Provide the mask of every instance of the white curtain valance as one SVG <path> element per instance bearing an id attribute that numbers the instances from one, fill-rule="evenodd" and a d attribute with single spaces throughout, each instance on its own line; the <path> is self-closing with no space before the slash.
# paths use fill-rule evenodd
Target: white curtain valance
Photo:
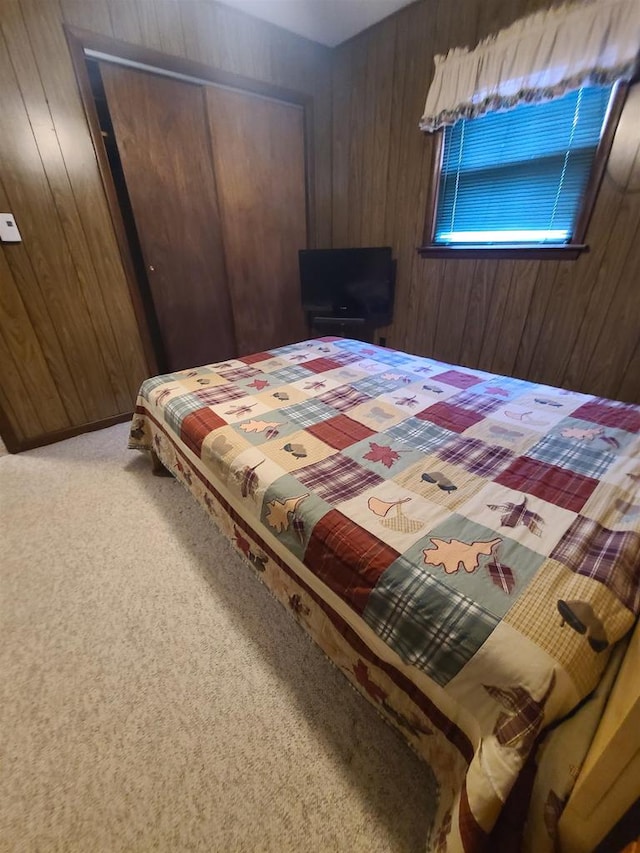
<path id="1" fill-rule="evenodd" d="M 489 111 L 507 109 L 524 102 L 548 100 L 584 85 L 610 83 L 618 79 L 628 79 L 633 75 L 640 46 L 640 0 L 584 0 L 529 15 L 482 41 L 474 49 L 456 48 L 435 57 L 435 74 L 428 94 L 420 128 L 424 131 L 432 131 L 463 118 L 475 117 Z"/>

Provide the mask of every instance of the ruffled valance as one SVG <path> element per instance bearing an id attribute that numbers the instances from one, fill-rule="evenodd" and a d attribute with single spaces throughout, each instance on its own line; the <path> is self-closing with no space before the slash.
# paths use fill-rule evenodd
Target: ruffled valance
<path id="1" fill-rule="evenodd" d="M 510 108 L 520 103 L 548 100 L 585 85 L 608 84 L 619 79 L 629 79 L 634 73 L 640 47 L 640 0 L 584 0 L 532 14 L 479 43 L 474 49 L 456 48 L 435 57 L 435 74 L 428 94 L 420 128 L 424 131 L 432 131 L 463 118 L 474 117 L 490 111 Z"/>

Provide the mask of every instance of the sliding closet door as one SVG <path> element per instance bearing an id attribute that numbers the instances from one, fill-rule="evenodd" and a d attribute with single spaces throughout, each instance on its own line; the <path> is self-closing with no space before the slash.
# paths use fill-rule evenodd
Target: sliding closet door
<path id="1" fill-rule="evenodd" d="M 230 288 L 239 351 L 245 353 L 257 351 L 303 339 L 307 336 L 301 304 L 298 265 L 298 250 L 307 247 L 304 130 L 304 112 L 301 107 L 233 90 L 207 86 L 206 94 Z"/>
<path id="2" fill-rule="evenodd" d="M 177 80 L 107 63 L 99 64 L 118 148 L 169 370 L 175 370 L 228 359 L 237 353 L 225 265 L 218 205 L 203 87 Z"/>

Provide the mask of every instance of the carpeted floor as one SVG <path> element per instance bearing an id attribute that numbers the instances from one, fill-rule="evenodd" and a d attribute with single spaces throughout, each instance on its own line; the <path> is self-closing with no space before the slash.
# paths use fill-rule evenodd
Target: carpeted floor
<path id="1" fill-rule="evenodd" d="M 110 851 L 423 851 L 435 795 L 432 775 L 308 639 L 221 536 L 187 493 L 174 480 L 151 477 L 148 459 L 126 449 L 127 424 L 0 460 L 0 621 L 0 851 Z"/>

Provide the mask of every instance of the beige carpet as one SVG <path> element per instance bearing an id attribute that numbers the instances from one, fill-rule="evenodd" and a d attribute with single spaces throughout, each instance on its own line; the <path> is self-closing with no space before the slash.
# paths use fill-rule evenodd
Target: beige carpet
<path id="1" fill-rule="evenodd" d="M 435 794 L 431 773 L 324 657 L 219 534 L 188 494 L 173 480 L 152 477 L 146 457 L 126 450 L 126 424 L 23 454 L 0 458 L 0 619 L 0 851 L 411 851 L 424 849 Z"/>

